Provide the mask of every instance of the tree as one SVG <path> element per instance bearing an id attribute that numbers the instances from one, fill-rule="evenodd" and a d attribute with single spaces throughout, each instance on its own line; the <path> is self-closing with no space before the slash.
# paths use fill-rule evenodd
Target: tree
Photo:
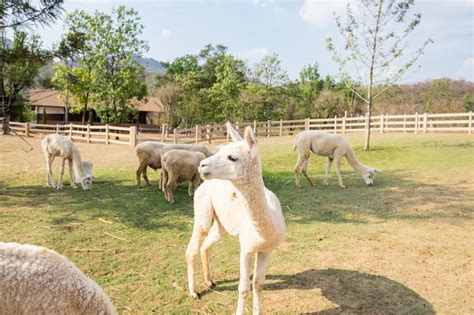
<path id="1" fill-rule="evenodd" d="M 42 49 L 40 40 L 38 35 L 28 35 L 22 31 L 16 31 L 14 35 L 14 40 L 11 48 L 1 51 L 1 58 L 4 62 L 3 75 L 3 88 L 6 101 L 5 106 L 10 114 L 12 106 L 23 103 L 23 97 L 21 94 L 26 88 L 31 87 L 34 83 L 34 77 L 38 74 L 39 68 L 51 59 L 51 53 Z M 10 115 L 5 115 L 4 120 L 7 121 L 7 126 L 4 132 L 8 133 Z"/>
<path id="2" fill-rule="evenodd" d="M 265 55 L 260 62 L 255 66 L 251 75 L 253 80 L 259 83 L 269 86 L 279 86 L 283 85 L 289 81 L 287 73 L 281 67 L 281 63 L 279 59 L 277 54 Z"/>
<path id="3" fill-rule="evenodd" d="M 117 123 L 133 119 L 136 115 L 136 109 L 130 104 L 133 98 L 143 99 L 147 93 L 144 69 L 134 60 L 134 56 L 139 56 L 148 49 L 147 43 L 139 38 L 143 29 L 137 11 L 120 6 L 110 15 L 98 12 L 91 15 L 83 11 L 76 11 L 68 17 L 70 31 L 66 36 L 67 40 L 73 31 L 72 39 L 83 40 L 81 52 L 74 68 L 82 68 L 82 70 L 68 71 L 63 71 L 64 75 L 58 74 L 72 90 L 80 100 L 82 91 L 84 102 L 88 102 L 90 97 L 96 107 L 97 113 L 102 122 L 110 122 Z M 66 50 L 71 45 L 65 44 Z"/>
<path id="4" fill-rule="evenodd" d="M 0 101 L 2 105 L 4 119 L 3 122 L 3 133 L 8 134 L 10 130 L 9 124 L 10 118 L 10 105 L 12 102 L 7 99 L 5 88 L 5 69 L 8 65 L 4 57 L 6 57 L 10 48 L 7 44 L 6 33 L 7 29 L 18 29 L 18 30 L 31 24 L 46 25 L 58 19 L 62 11 L 63 0 L 43 0 L 39 1 L 17 0 L 0 0 L 0 48 L 2 52 L 0 55 Z"/>
<path id="5" fill-rule="evenodd" d="M 464 100 L 463 106 L 465 112 L 469 112 L 474 111 L 474 93 L 469 93 L 465 95 Z"/>
<path id="6" fill-rule="evenodd" d="M 370 119 L 374 100 L 386 90 L 382 88 L 374 94 L 374 86 L 389 86 L 403 78 L 423 53 L 428 44 L 433 42 L 430 38 L 426 41 L 408 57 L 408 37 L 414 31 L 421 21 L 421 13 L 416 13 L 407 21 L 408 15 L 414 3 L 414 0 L 358 0 L 357 3 L 360 14 L 355 14 L 350 4 L 347 5 L 346 18 L 344 22 L 340 17 L 336 17 L 336 22 L 344 41 L 344 55 L 338 53 L 331 37 L 327 37 L 327 48 L 333 59 L 338 65 L 343 81 L 348 80 L 350 71 L 356 75 L 361 88 L 356 88 L 352 86 L 348 86 L 367 106 L 368 121 L 364 145 L 365 150 L 369 150 L 370 134 Z"/>

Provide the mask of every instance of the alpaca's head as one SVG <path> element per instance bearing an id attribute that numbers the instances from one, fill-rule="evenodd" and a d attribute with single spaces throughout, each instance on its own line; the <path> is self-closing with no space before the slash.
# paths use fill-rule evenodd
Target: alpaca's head
<path id="1" fill-rule="evenodd" d="M 367 170 L 362 173 L 364 179 L 367 186 L 372 186 L 374 183 L 375 178 L 378 171 L 375 169 L 371 168 L 367 168 Z"/>
<path id="2" fill-rule="evenodd" d="M 220 147 L 218 151 L 212 156 L 204 160 L 202 160 L 198 169 L 203 179 L 220 179 L 229 180 L 233 182 L 244 182 L 256 176 L 260 176 L 261 172 L 261 167 L 257 149 L 257 141 L 251 128 L 247 127 L 244 132 L 243 139 L 238 132 L 232 127 L 230 123 L 227 123 L 227 130 L 229 134 L 234 142 Z"/>
<path id="3" fill-rule="evenodd" d="M 83 173 L 86 175 L 81 179 L 80 183 L 84 190 L 85 191 L 89 190 L 91 188 L 93 180 L 93 177 L 92 172 L 93 166 L 92 162 L 87 161 L 83 161 L 82 163 Z"/>

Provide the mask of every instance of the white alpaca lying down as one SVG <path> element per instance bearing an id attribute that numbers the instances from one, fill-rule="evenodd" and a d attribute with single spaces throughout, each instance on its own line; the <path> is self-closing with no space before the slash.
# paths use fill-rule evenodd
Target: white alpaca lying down
<path id="1" fill-rule="evenodd" d="M 334 160 L 336 164 L 336 172 L 338 179 L 339 186 L 345 189 L 340 171 L 340 164 L 342 157 L 346 158 L 353 169 L 360 172 L 368 186 L 373 185 L 377 170 L 367 166 L 359 162 L 347 141 L 342 137 L 336 134 L 332 134 L 319 131 L 303 131 L 296 136 L 294 143 L 294 147 L 298 152 L 298 157 L 295 169 L 295 182 L 297 187 L 301 187 L 299 175 L 302 172 L 310 184 L 314 187 L 314 184 L 307 173 L 308 160 L 311 152 L 321 156 L 328 157 L 324 180 L 324 185 L 328 185 L 329 172 Z"/>
<path id="2" fill-rule="evenodd" d="M 7 314 L 23 315 L 32 314 L 41 314 L 94 315 L 98 314 L 105 315 L 117 314 L 115 308 L 106 293 L 92 280 L 85 275 L 69 260 L 56 252 L 43 247 L 31 245 L 12 243 L 0 243 L 0 314 Z"/>

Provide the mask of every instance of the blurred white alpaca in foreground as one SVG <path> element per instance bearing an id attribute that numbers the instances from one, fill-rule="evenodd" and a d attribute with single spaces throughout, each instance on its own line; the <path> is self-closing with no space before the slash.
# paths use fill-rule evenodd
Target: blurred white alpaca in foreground
<path id="1" fill-rule="evenodd" d="M 228 122 L 227 129 L 234 142 L 223 146 L 212 156 L 200 162 L 199 171 L 204 181 L 195 192 L 194 203 L 194 224 L 192 236 L 186 251 L 186 255 L 188 267 L 188 283 L 190 295 L 195 298 L 199 297 L 195 290 L 194 267 L 195 258 L 200 251 L 201 255 L 205 282 L 208 287 L 214 285 L 209 273 L 208 256 L 208 249 L 226 233 L 238 237 L 240 244 L 240 280 L 238 288 L 239 294 L 237 314 L 243 314 L 245 301 L 250 287 L 249 279 L 252 257 L 256 257 L 255 269 L 253 273 L 253 313 L 258 314 L 260 309 L 261 297 L 267 266 L 271 253 L 283 239 L 285 228 L 285 224 L 279 200 L 275 195 L 264 186 L 261 163 L 257 148 L 257 141 L 250 127 L 246 127 L 244 140 Z"/>
<path id="2" fill-rule="evenodd" d="M 90 189 L 93 180 L 92 171 L 92 162 L 82 162 L 79 150 L 69 138 L 61 135 L 48 135 L 42 140 L 41 145 L 46 161 L 46 178 L 47 186 L 51 186 L 59 190 L 62 189 L 65 161 L 68 160 L 70 179 L 70 183 L 73 188 L 77 188 L 76 183 L 80 183 L 84 190 Z M 55 157 L 60 157 L 61 160 L 60 165 L 60 177 L 56 185 L 54 181 L 51 167 Z"/>
<path id="3" fill-rule="evenodd" d="M 118 313 L 107 295 L 94 281 L 90 279 L 65 257 L 47 248 L 31 245 L 12 243 L 0 243 L 0 314 L 13 314 L 17 315 L 40 314 L 96 315 L 113 315 Z"/>
<path id="4" fill-rule="evenodd" d="M 324 180 L 324 185 L 328 185 L 329 172 L 334 160 L 336 165 L 336 174 L 338 178 L 338 183 L 341 188 L 345 188 L 340 171 L 341 158 L 345 156 L 352 168 L 361 173 L 367 185 L 369 186 L 373 185 L 377 170 L 367 166 L 359 162 L 347 141 L 342 137 L 336 134 L 332 134 L 319 131 L 311 131 L 302 131 L 297 135 L 294 142 L 294 150 L 298 150 L 298 157 L 295 169 L 295 182 L 297 187 L 301 188 L 299 174 L 302 172 L 311 185 L 315 186 L 307 173 L 308 160 L 311 152 L 318 155 L 328 157 Z"/>

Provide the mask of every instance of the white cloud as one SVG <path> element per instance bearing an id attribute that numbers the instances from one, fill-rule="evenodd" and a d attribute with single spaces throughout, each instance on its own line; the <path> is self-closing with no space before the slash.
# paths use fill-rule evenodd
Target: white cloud
<path id="1" fill-rule="evenodd" d="M 161 31 L 161 36 L 165 39 L 169 39 L 172 35 L 172 31 L 170 29 L 164 28 Z"/>
<path id="2" fill-rule="evenodd" d="M 474 83 L 474 59 L 473 57 L 469 57 L 464 61 L 462 66 L 460 70 L 458 71 L 457 76 L 458 78 L 462 78 L 469 81 L 473 81 Z"/>
<path id="3" fill-rule="evenodd" d="M 332 24 L 334 20 L 333 12 L 339 12 L 343 11 L 346 6 L 348 2 L 351 2 L 351 0 L 332 0 L 334 1 L 326 0 L 305 0 L 304 4 L 299 11 L 299 15 L 308 23 L 322 29 L 326 28 Z"/>
<path id="4" fill-rule="evenodd" d="M 245 48 L 240 50 L 235 54 L 239 57 L 243 59 L 251 62 L 255 62 L 259 61 L 265 56 L 269 54 L 269 50 L 266 48 Z"/>

